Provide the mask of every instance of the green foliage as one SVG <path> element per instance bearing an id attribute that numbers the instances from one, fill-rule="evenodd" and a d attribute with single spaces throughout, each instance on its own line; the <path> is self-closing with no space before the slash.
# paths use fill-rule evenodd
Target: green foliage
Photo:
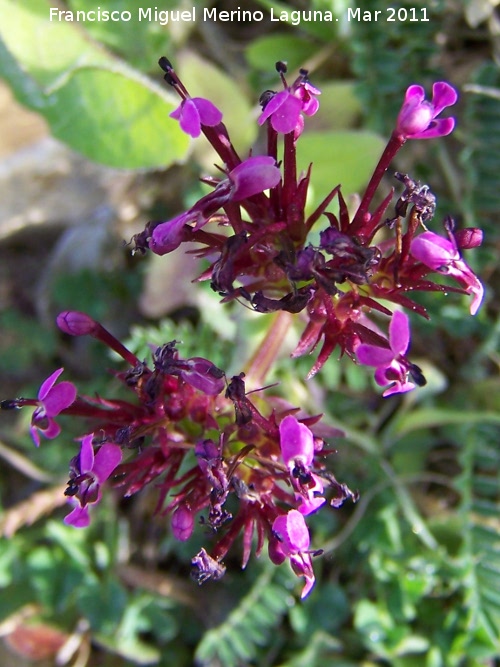
<path id="1" fill-rule="evenodd" d="M 34 323 L 32 318 L 13 311 L 0 312 L 0 328 L 2 335 L 0 346 L 0 368 L 3 375 L 20 373 L 25 369 L 33 365 L 37 365 L 41 359 L 52 356 L 55 351 L 55 343 L 51 335 L 38 323 Z M 23 340 L 26 343 L 19 347 L 19 340 Z"/>
<path id="2" fill-rule="evenodd" d="M 498 176 L 500 169 L 500 74 L 498 66 L 493 64 L 481 65 L 473 78 L 471 90 L 465 97 L 466 108 L 465 115 L 465 132 L 467 132 L 467 145 L 462 154 L 462 161 L 467 175 L 468 211 L 470 218 L 470 224 L 484 227 L 488 233 L 496 234 L 496 219 L 500 206 L 500 195 L 498 185 Z"/>
<path id="3" fill-rule="evenodd" d="M 247 665 L 257 657 L 259 647 L 264 647 L 271 639 L 271 634 L 281 620 L 290 604 L 290 576 L 285 577 L 281 571 L 278 571 L 269 563 L 246 594 L 231 611 L 223 623 L 207 631 L 195 652 L 195 658 L 199 667 L 209 667 L 215 664 L 225 667 L 234 667 L 238 665 Z"/>
<path id="4" fill-rule="evenodd" d="M 178 104 L 174 95 L 111 55 L 72 24 L 64 21 L 49 21 L 49 3 L 44 0 L 25 0 L 22 4 L 8 0 L 0 0 L 0 11 L 3 18 L 0 33 L 0 67 L 3 77 L 8 81 L 20 102 L 42 114 L 48 122 L 54 135 L 90 159 L 113 167 L 131 169 L 166 166 L 185 157 L 188 147 L 188 139 L 168 115 Z"/>
<path id="5" fill-rule="evenodd" d="M 463 551 L 466 569 L 465 575 L 467 584 L 466 599 L 470 613 L 470 632 L 468 636 L 468 651 L 485 655 L 496 655 L 499 650 L 500 624 L 500 525 L 500 453 L 498 449 L 499 430 L 484 422 L 480 427 L 464 429 L 464 437 L 465 446 L 461 456 L 463 471 L 456 485 L 462 494 L 461 512 L 465 528 Z"/>
<path id="6" fill-rule="evenodd" d="M 371 132 L 349 131 L 342 132 L 310 132 L 303 137 L 297 147 L 297 159 L 299 167 L 304 170 L 313 162 L 313 167 L 311 180 L 314 203 L 319 204 L 337 184 L 341 184 L 344 196 L 358 192 L 367 181 L 375 166 L 385 144 L 383 139 Z M 328 153 L 322 150 L 326 142 L 329 148 Z"/>
<path id="7" fill-rule="evenodd" d="M 285 566 L 275 568 L 251 558 L 247 573 L 230 563 L 225 581 L 206 590 L 188 582 L 188 564 L 197 547 L 164 538 L 166 517 L 151 517 L 154 506 L 148 496 L 126 499 L 118 509 L 104 500 L 89 530 L 79 531 L 62 525 L 62 509 L 32 525 L 29 511 L 16 535 L 2 538 L 0 549 L 0 623 L 34 604 L 39 617 L 71 633 L 83 618 L 95 647 L 88 665 L 232 666 L 335 667 L 487 667 L 500 660 L 500 486 L 498 356 L 499 327 L 495 304 L 473 321 L 462 316 L 465 298 L 453 294 L 421 299 L 432 315 L 425 338 L 417 333 L 414 344 L 430 368 L 441 359 L 452 371 L 414 398 L 379 400 L 364 371 L 347 359 L 332 359 L 325 372 L 305 383 L 312 359 L 287 360 L 301 329 L 291 330 L 283 343 L 283 357 L 271 376 L 287 385 L 286 398 L 344 430 L 346 439 L 332 438 L 329 463 L 337 478 L 360 490 L 360 501 L 314 519 L 314 546 L 326 548 L 323 557 L 314 558 L 318 584 L 306 602 L 295 601 L 301 586 Z M 165 88 L 148 79 L 163 52 L 172 57 L 188 87 L 217 101 L 243 155 L 255 140 L 256 90 L 249 94 L 249 81 L 277 88 L 274 60 L 287 59 L 291 71 L 307 62 L 322 63 L 334 52 L 346 59 L 333 82 L 317 81 L 324 95 L 313 133 L 302 136 L 301 169 L 314 160 L 312 178 L 317 199 L 341 181 L 346 194 L 361 189 L 382 147 L 380 137 L 359 126 L 361 116 L 375 130 L 391 131 L 405 88 L 414 81 L 427 85 L 442 73 L 444 45 L 451 36 L 446 21 L 460 14 L 458 3 L 431 2 L 428 23 L 309 23 L 258 34 L 241 48 L 251 71 L 236 83 L 206 56 L 209 50 L 198 32 L 190 42 L 153 22 L 49 23 L 47 0 L 0 0 L 0 68 L 19 100 L 48 119 L 53 134 L 92 159 L 118 167 L 137 169 L 168 166 L 188 157 L 188 141 L 168 115 L 179 101 Z M 471 224 L 486 224 L 489 244 L 472 258 L 486 277 L 496 275 L 497 254 L 495 216 L 499 209 L 499 159 L 498 66 L 480 63 L 463 98 L 465 116 L 458 129 L 466 182 L 448 169 L 449 192 L 458 192 L 458 212 Z M 195 323 L 166 320 L 131 329 L 128 345 L 140 358 L 150 358 L 151 348 L 175 339 L 183 356 L 206 356 L 230 374 L 239 372 L 266 330 L 270 317 L 219 305 L 219 299 L 203 285 Z M 14 311 L 0 314 L 2 376 L 28 376 L 22 395 L 35 395 L 38 385 L 32 375 L 57 360 L 73 363 L 82 374 L 113 365 L 93 341 L 87 350 L 77 347 L 78 364 L 67 350 L 72 350 L 31 319 Z M 58 278 L 51 287 L 53 306 L 78 308 L 127 330 L 125 303 L 137 301 L 138 274 L 88 271 Z M 2 438 L 19 454 L 63 481 L 77 446 L 71 435 L 34 451 L 27 432 L 30 414 L 25 411 L 11 431 L 2 427 Z M 43 485 L 2 460 L 0 487 L 4 517 Z M 168 596 L 158 586 L 122 580 L 120 566 L 137 562 L 144 571 L 175 578 Z M 313 0 L 311 9 L 332 10 L 341 18 L 350 2 Z M 100 0 L 101 9 L 130 9 L 130 0 Z M 206 168 L 214 159 L 196 147 L 194 156 Z M 259 6 L 290 11 L 290 5 L 262 0 Z M 86 0 L 66 0 L 68 9 L 86 8 Z M 418 168 L 432 174 L 438 165 L 430 161 Z M 375 0 L 369 10 L 386 9 L 387 3 Z M 161 9 L 178 8 L 178 2 L 166 0 Z M 97 382 L 85 385 L 79 387 L 100 393 Z M 187 46 L 181 54 L 167 51 Z M 142 8 L 159 6 L 147 0 Z"/>
<path id="8" fill-rule="evenodd" d="M 134 67 L 145 72 L 150 72 L 155 69 L 159 53 L 168 52 L 173 48 L 175 40 L 167 29 L 158 22 L 148 20 L 144 18 L 139 19 L 139 6 L 132 6 L 129 0 L 101 0 L 98 5 L 102 11 L 131 12 L 131 21 L 97 21 L 87 23 L 85 27 L 91 37 L 105 45 Z M 67 4 L 69 9 L 75 12 L 79 10 L 89 11 L 89 0 L 69 0 Z M 140 17 L 148 17 L 148 10 L 152 10 L 152 17 L 154 17 L 154 10 L 158 8 L 158 3 L 151 0 L 145 0 L 139 4 L 143 12 Z M 173 9 L 178 6 L 175 0 L 165 0 L 161 5 L 162 10 Z"/>

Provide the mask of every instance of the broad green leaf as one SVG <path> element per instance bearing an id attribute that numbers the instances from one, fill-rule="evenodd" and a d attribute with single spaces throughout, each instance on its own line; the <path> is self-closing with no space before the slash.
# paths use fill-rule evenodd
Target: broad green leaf
<path id="1" fill-rule="evenodd" d="M 120 73 L 89 68 L 75 71 L 67 83 L 52 96 L 54 103 L 43 111 L 55 136 L 91 159 L 113 167 L 130 169 L 153 168 L 170 164 L 181 157 L 186 151 L 188 140 L 168 114 L 171 109 L 159 95 Z"/>
<path id="2" fill-rule="evenodd" d="M 311 183 L 313 187 L 315 203 L 321 201 L 336 185 L 341 184 L 344 197 L 357 192 L 368 182 L 370 176 L 385 145 L 384 139 L 369 131 L 343 131 L 339 132 L 304 133 L 297 143 L 297 163 L 299 169 L 306 170 L 309 164 L 313 163 Z"/>
<path id="3" fill-rule="evenodd" d="M 143 0 L 139 3 L 135 0 L 67 0 L 68 8 L 73 11 L 84 11 L 101 9 L 101 17 L 107 11 L 123 18 L 122 20 L 100 20 L 85 23 L 85 28 L 91 36 L 111 49 L 130 64 L 144 72 L 158 73 L 157 62 L 160 56 L 172 54 L 174 47 L 172 42 L 179 42 L 195 26 L 195 22 L 176 22 L 174 31 L 169 20 L 169 11 L 180 7 L 178 0 L 164 0 L 160 3 L 156 0 Z"/>
<path id="4" fill-rule="evenodd" d="M 84 31 L 75 28 L 72 23 L 50 19 L 50 4 L 44 0 L 0 0 L 0 15 L 2 19 L 0 26 L 0 33 L 7 48 L 25 71 L 44 89 L 55 85 L 61 75 L 75 68 L 90 65 L 104 65 L 108 60 L 106 53 L 85 37 Z"/>
<path id="5" fill-rule="evenodd" d="M 43 115 L 49 123 L 54 136 L 92 160 L 117 168 L 136 169 L 164 167 L 185 158 L 189 145 L 189 139 L 168 115 L 177 105 L 178 101 L 171 91 L 164 89 L 113 57 L 85 37 L 84 31 L 65 21 L 50 21 L 49 5 L 43 0 L 25 0 L 21 6 L 9 0 L 0 0 L 0 13 L 3 17 L 0 32 L 5 48 L 0 49 L 0 68 L 20 101 Z"/>

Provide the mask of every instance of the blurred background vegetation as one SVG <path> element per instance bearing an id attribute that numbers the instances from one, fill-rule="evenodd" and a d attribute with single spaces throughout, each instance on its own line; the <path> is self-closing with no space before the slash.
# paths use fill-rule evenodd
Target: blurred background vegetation
<path id="1" fill-rule="evenodd" d="M 154 491 L 123 501 L 108 493 L 87 531 L 63 526 L 64 484 L 80 426 L 66 421 L 64 435 L 35 449 L 28 434 L 29 411 L 2 414 L 0 425 L 0 663 L 3 667 L 31 665 L 116 666 L 129 665 L 314 667 L 319 666 L 471 667 L 500 665 L 500 393 L 498 340 L 500 331 L 498 214 L 500 210 L 500 17 L 497 0 L 403 0 L 394 7 L 427 9 L 428 22 L 346 22 L 346 7 L 385 11 L 385 0 L 366 3 L 342 0 L 240 2 L 241 9 L 319 9 L 333 11 L 338 23 L 176 23 L 164 27 L 154 22 L 50 23 L 48 0 L 0 0 L 0 123 L 0 367 L 3 398 L 35 396 L 42 379 L 62 365 L 81 392 L 106 394 L 113 378 L 101 372 L 118 364 L 98 346 L 79 339 L 68 341 L 55 330 L 54 317 L 63 308 L 86 310 L 145 355 L 148 343 L 182 340 L 182 354 L 207 356 L 230 373 L 238 371 L 266 328 L 266 316 L 221 305 L 207 287 L 190 284 L 200 267 L 179 253 L 166 258 L 132 256 L 124 243 L 149 220 L 171 218 L 200 196 L 199 174 L 212 168 L 214 156 L 201 140 L 190 144 L 167 114 L 178 102 L 163 84 L 156 62 L 167 54 L 192 94 L 209 97 L 221 107 L 236 146 L 243 153 L 264 140 L 257 130 L 258 98 L 263 89 L 279 87 L 273 63 L 287 60 L 291 79 L 299 66 L 309 69 L 313 83 L 323 91 L 319 114 L 306 122 L 301 151 L 302 166 L 313 160 L 313 199 L 341 181 L 346 196 L 361 190 L 392 127 L 408 84 L 446 79 L 460 90 L 457 131 L 446 139 L 408 143 L 395 166 L 432 187 L 440 204 L 432 228 L 439 232 L 443 215 L 452 214 L 460 226 L 480 226 L 485 232 L 485 245 L 466 256 L 486 286 L 485 304 L 476 318 L 469 317 L 467 296 L 422 295 L 431 322 L 413 320 L 412 356 L 425 371 L 429 386 L 412 394 L 383 400 L 365 370 L 332 357 L 320 375 L 305 383 L 311 359 L 289 360 L 299 329 L 291 332 L 270 381 L 279 380 L 287 399 L 346 431 L 331 462 L 337 478 L 360 491 L 360 502 L 312 518 L 315 547 L 325 547 L 325 557 L 315 559 L 317 586 L 305 603 L 297 602 L 297 582 L 285 567 L 271 567 L 264 556 L 242 572 L 234 553 L 223 581 L 198 588 L 189 578 L 189 561 L 206 539 L 202 529 L 185 545 L 172 539 L 166 517 L 153 515 Z M 131 10 L 136 17 L 136 0 L 65 0 L 58 8 Z M 192 3 L 143 1 L 141 8 L 192 9 Z M 234 10 L 233 1 L 194 4 Z"/>

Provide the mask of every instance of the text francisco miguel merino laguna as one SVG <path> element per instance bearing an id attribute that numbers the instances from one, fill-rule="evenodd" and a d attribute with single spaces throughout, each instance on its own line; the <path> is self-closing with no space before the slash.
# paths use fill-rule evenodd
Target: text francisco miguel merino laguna
<path id="1" fill-rule="evenodd" d="M 276 14 L 271 7 L 269 14 L 258 10 L 243 10 L 239 7 L 230 11 L 223 11 L 207 7 L 201 9 L 194 6 L 188 10 L 158 10 L 158 8 L 136 8 L 134 17 L 132 12 L 127 10 L 108 10 L 98 7 L 94 10 L 85 11 L 81 10 L 77 11 L 63 10 L 54 7 L 50 8 L 50 21 L 87 22 L 130 21 L 135 18 L 139 21 L 153 21 L 165 26 L 170 22 L 196 22 L 197 18 L 205 22 L 210 21 L 239 22 L 260 22 L 266 19 L 272 21 L 285 21 L 297 25 L 304 21 L 320 21 L 331 22 L 338 21 L 331 11 L 309 10 L 283 10 Z M 352 14 L 347 20 L 359 18 L 352 9 Z"/>

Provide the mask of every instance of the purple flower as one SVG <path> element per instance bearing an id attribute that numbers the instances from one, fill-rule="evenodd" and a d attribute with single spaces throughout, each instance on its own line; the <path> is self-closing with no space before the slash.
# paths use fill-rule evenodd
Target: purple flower
<path id="1" fill-rule="evenodd" d="M 52 374 L 43 382 L 38 393 L 38 406 L 35 410 L 32 416 L 30 432 L 36 446 L 40 446 L 40 440 L 39 431 L 43 434 L 45 438 L 52 439 L 58 436 L 61 430 L 60 426 L 55 422 L 54 418 L 73 403 L 77 394 L 76 386 L 66 380 L 55 385 L 58 378 L 65 369 L 61 368 Z"/>
<path id="2" fill-rule="evenodd" d="M 150 249 L 158 255 L 163 255 L 173 251 L 186 239 L 187 224 L 193 232 L 204 226 L 215 212 L 230 201 L 240 201 L 277 185 L 281 178 L 281 173 L 273 158 L 269 156 L 248 157 L 228 173 L 228 178 L 220 182 L 214 190 L 200 199 L 191 209 L 168 221 L 159 224 L 154 228 L 149 243 Z"/>
<path id="3" fill-rule="evenodd" d="M 149 243 L 150 248 L 156 255 L 163 255 L 171 252 L 177 248 L 181 244 L 184 239 L 184 226 L 189 223 L 202 221 L 205 222 L 198 212 L 190 210 L 178 216 L 171 220 L 161 223 L 154 228 Z"/>
<path id="4" fill-rule="evenodd" d="M 280 515 L 273 522 L 272 531 L 277 541 L 271 545 L 271 559 L 278 564 L 289 557 L 292 568 L 297 575 L 305 578 L 306 582 L 301 594 L 303 600 L 310 592 L 315 583 L 315 579 L 312 565 L 311 554 L 309 550 L 310 540 L 309 532 L 303 516 L 299 511 L 292 509 L 285 515 Z"/>
<path id="5" fill-rule="evenodd" d="M 298 136 L 303 126 L 301 115 L 303 113 L 310 116 L 315 114 L 319 107 L 319 103 L 315 96 L 322 93 L 307 81 L 302 75 L 291 87 L 273 95 L 265 105 L 258 121 L 261 126 L 266 120 L 270 119 L 271 125 L 275 131 L 285 134 L 295 131 Z"/>
<path id="6" fill-rule="evenodd" d="M 456 90 L 446 82 L 438 82 L 433 84 L 433 93 L 432 102 L 425 100 L 425 91 L 420 85 L 412 85 L 407 89 L 404 102 L 399 113 L 397 121 L 396 132 L 408 139 L 417 139 L 432 138 L 449 135 L 455 126 L 455 119 L 450 117 L 435 120 L 443 109 L 456 103 L 458 96 Z"/>
<path id="7" fill-rule="evenodd" d="M 412 240 L 411 253 L 416 259 L 435 271 L 454 278 L 465 287 L 467 293 L 473 295 L 470 311 L 472 315 L 476 314 L 482 302 L 484 291 L 483 285 L 462 258 L 456 244 L 450 240 L 429 231 L 421 234 Z"/>
<path id="8" fill-rule="evenodd" d="M 181 129 L 195 139 L 200 135 L 203 125 L 211 127 L 218 125 L 221 121 L 223 116 L 222 112 L 210 101 L 201 97 L 192 98 L 188 97 L 181 102 L 180 106 L 169 115 L 176 120 L 179 120 Z"/>
<path id="9" fill-rule="evenodd" d="M 320 495 L 323 491 L 323 484 L 320 478 L 310 471 L 314 458 L 314 438 L 312 433 L 306 425 L 301 423 L 292 415 L 288 415 L 281 422 L 279 426 L 280 438 L 280 445 L 283 459 L 290 472 L 291 481 L 296 491 L 296 499 L 301 502 L 298 509 L 303 515 L 307 515 L 315 511 L 325 503 L 326 499 Z"/>
<path id="10" fill-rule="evenodd" d="M 287 89 L 275 94 L 267 104 L 261 114 L 258 120 L 260 126 L 269 118 L 274 131 L 286 134 L 295 130 L 299 119 L 302 108 L 302 101 L 293 95 L 293 92 Z"/>
<path id="11" fill-rule="evenodd" d="M 117 444 L 106 443 L 101 446 L 96 454 L 94 454 L 93 439 L 93 433 L 83 438 L 79 455 L 72 460 L 68 485 L 65 495 L 78 498 L 79 503 L 63 521 L 67 524 L 78 528 L 88 526 L 90 521 L 88 506 L 99 503 L 101 497 L 101 486 L 109 477 L 121 461 L 122 457 L 122 450 Z"/>
<path id="12" fill-rule="evenodd" d="M 382 395 L 387 396 L 396 393 L 403 393 L 413 389 L 416 385 L 406 380 L 412 365 L 403 357 L 409 347 L 410 337 L 409 319 L 403 312 L 395 311 L 389 326 L 389 340 L 390 348 L 381 347 L 369 344 L 361 344 L 355 349 L 359 362 L 363 364 L 376 367 L 375 380 L 381 386 L 392 384 Z"/>

